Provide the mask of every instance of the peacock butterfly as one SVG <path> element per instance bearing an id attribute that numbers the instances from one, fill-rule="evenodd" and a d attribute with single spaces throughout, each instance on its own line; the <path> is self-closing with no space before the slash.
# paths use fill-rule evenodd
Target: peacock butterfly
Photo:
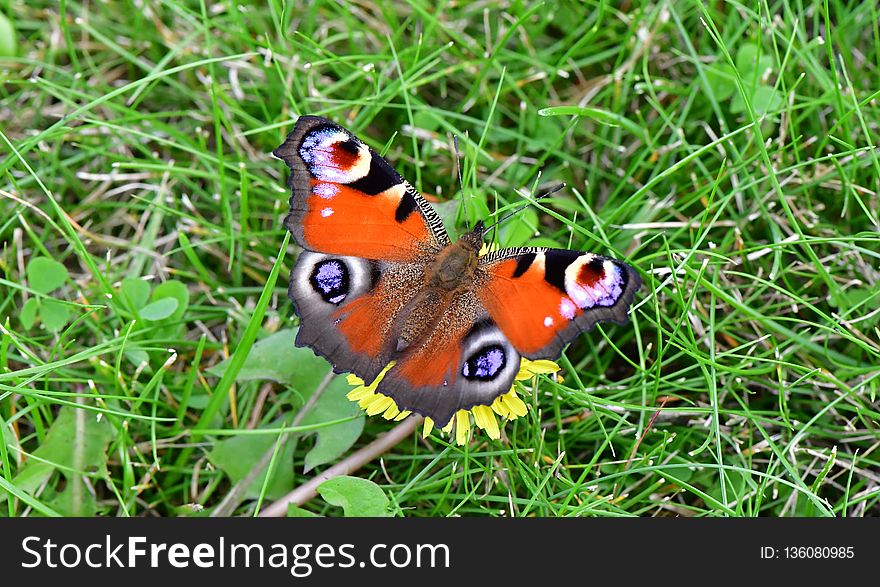
<path id="1" fill-rule="evenodd" d="M 381 382 L 381 392 L 394 400 L 399 408 L 431 417 L 442 428 L 456 411 L 490 403 L 510 389 L 522 358 L 555 360 L 574 337 L 602 320 L 625 324 L 629 307 L 642 280 L 630 266 L 614 259 L 584 252 L 549 248 L 508 248 L 480 256 L 486 228 L 480 223 L 453 243 L 433 207 L 377 153 L 344 128 L 320 116 L 301 116 L 283 144 L 272 153 L 289 166 L 290 208 L 284 223 L 302 249 L 290 275 L 289 294 L 301 323 L 296 340 L 297 346 L 308 346 L 331 363 L 336 372 L 352 372 L 370 383 L 394 360 Z"/>

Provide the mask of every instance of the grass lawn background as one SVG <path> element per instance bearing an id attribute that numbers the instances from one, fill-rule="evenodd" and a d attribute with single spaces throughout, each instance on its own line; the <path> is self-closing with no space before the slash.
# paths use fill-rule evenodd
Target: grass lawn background
<path id="1" fill-rule="evenodd" d="M 859 516 L 880 514 L 880 287 L 880 160 L 876 151 L 880 86 L 880 10 L 875 2 L 547 2 L 209 3 L 165 2 L 0 2 L 14 36 L 3 35 L 0 76 L 0 515 L 250 515 L 395 426 L 356 414 L 344 376 L 325 382 L 326 363 L 287 343 L 296 320 L 286 294 L 287 275 L 297 253 L 280 223 L 287 209 L 286 167 L 270 155 L 300 114 L 326 115 L 360 135 L 437 205 L 454 230 L 522 203 L 529 193 L 565 181 L 566 189 L 524 211 L 498 234 L 501 245 L 552 244 L 625 258 L 645 280 L 628 326 L 603 326 L 575 340 L 560 361 L 562 380 L 542 379 L 524 395 L 531 410 L 492 442 L 480 431 L 462 448 L 448 437 L 412 435 L 353 475 L 379 485 L 395 516 Z M 332 517 L 344 514 L 327 493 L 308 502 L 303 510 Z M 451 136 L 460 138 L 466 205 L 461 207 Z M 245 478 L 263 456 L 274 474 Z M 328 390 L 306 413 L 297 414 L 319 386 Z M 353 512 L 371 507 L 354 498 Z"/>

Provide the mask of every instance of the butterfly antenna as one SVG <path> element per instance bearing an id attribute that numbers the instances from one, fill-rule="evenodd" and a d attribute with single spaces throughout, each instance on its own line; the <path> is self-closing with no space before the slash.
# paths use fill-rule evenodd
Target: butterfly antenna
<path id="1" fill-rule="evenodd" d="M 490 241 L 494 243 L 495 241 L 500 223 L 519 212 L 525 206 L 529 204 L 524 204 L 517 208 L 513 212 L 508 214 L 498 221 L 491 225 L 492 235 Z M 534 197 L 541 180 L 542 171 L 540 168 L 535 179 L 534 186 L 527 199 L 527 200 L 531 201 Z M 497 194 L 496 196 L 496 207 L 497 205 Z"/>
<path id="2" fill-rule="evenodd" d="M 457 171 L 458 176 L 460 185 L 460 193 L 462 209 L 462 213 L 466 213 L 466 207 L 464 193 L 464 188 L 463 183 L 459 148 L 457 135 L 453 135 L 453 140 L 454 146 Z"/>
<path id="3" fill-rule="evenodd" d="M 565 187 L 565 183 L 560 183 L 550 189 L 546 192 L 519 206 L 515 209 L 504 216 L 499 220 L 484 229 L 484 234 L 493 229 L 520 212 L 525 208 L 540 200 L 541 200 L 561 190 Z"/>

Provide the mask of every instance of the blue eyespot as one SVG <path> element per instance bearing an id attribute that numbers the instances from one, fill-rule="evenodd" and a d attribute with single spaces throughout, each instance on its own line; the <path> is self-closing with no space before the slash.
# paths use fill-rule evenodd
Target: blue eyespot
<path id="1" fill-rule="evenodd" d="M 506 364 L 506 355 L 504 350 L 500 345 L 494 344 L 482 348 L 470 356 L 465 362 L 462 369 L 462 375 L 469 380 L 489 381 L 494 379 L 504 368 Z"/>
<path id="2" fill-rule="evenodd" d="M 347 267 L 342 261 L 335 259 L 321 261 L 315 265 L 310 278 L 310 282 L 314 291 L 320 295 L 324 301 L 336 305 L 340 304 L 346 297 L 349 291 L 349 276 Z"/>

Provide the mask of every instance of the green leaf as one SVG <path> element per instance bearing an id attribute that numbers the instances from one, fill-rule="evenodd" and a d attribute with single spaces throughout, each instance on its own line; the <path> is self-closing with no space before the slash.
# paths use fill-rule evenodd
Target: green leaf
<path id="1" fill-rule="evenodd" d="M 149 361 L 149 354 L 145 351 L 141 349 L 126 349 L 124 352 L 125 357 L 131 362 L 131 364 L 138 368 L 143 364 L 146 363 L 148 369 Z"/>
<path id="2" fill-rule="evenodd" d="M 771 87 L 762 85 L 754 89 L 751 95 L 752 108 L 755 116 L 760 116 L 769 111 L 777 109 L 782 104 L 782 98 L 778 91 Z M 733 98 L 731 105 L 731 112 L 739 114 L 746 111 L 745 104 L 741 95 L 738 92 Z"/>
<path id="3" fill-rule="evenodd" d="M 12 449 L 8 454 L 11 464 L 20 465 L 23 463 L 25 457 L 22 451 L 18 436 L 13 426 L 9 421 L 5 421 L 0 418 L 0 442 L 5 442 L 7 449 Z"/>
<path id="4" fill-rule="evenodd" d="M 93 494 L 85 485 L 81 479 L 69 480 L 62 492 L 56 495 L 45 503 L 47 505 L 63 515 L 67 516 L 88 517 L 93 517 L 97 511 L 97 503 Z"/>
<path id="5" fill-rule="evenodd" d="M 295 346 L 296 329 L 285 329 L 277 332 L 259 341 L 254 344 L 236 378 L 238 382 L 254 380 L 270 380 L 293 386 L 303 393 L 313 391 L 329 369 L 328 363 L 307 348 Z M 228 359 L 208 369 L 208 373 L 217 376 L 222 376 L 231 361 Z"/>
<path id="6" fill-rule="evenodd" d="M 0 13 L 0 57 L 14 57 L 17 53 L 17 33 L 10 19 L 5 16 L 4 14 Z"/>
<path id="7" fill-rule="evenodd" d="M 730 109 L 731 113 L 736 114 L 740 114 L 746 112 L 745 103 L 740 93 L 736 93 L 732 98 L 730 105 Z"/>
<path id="8" fill-rule="evenodd" d="M 753 110 L 756 116 L 760 116 L 768 112 L 777 110 L 782 103 L 782 97 L 778 91 L 769 86 L 762 85 L 757 87 L 752 96 L 752 104 Z"/>
<path id="9" fill-rule="evenodd" d="M 13 480 L 13 484 L 18 490 L 32 494 L 48 480 L 55 468 L 48 464 L 30 460 L 26 464 L 17 474 Z M 8 495 L 0 490 L 0 504 L 5 503 Z"/>
<path id="10" fill-rule="evenodd" d="M 276 442 L 278 434 L 243 434 L 217 442 L 208 454 L 209 461 L 225 472 L 234 484 L 242 480 Z M 293 444 L 288 442 L 279 449 L 281 454 L 276 457 L 273 475 L 269 482 L 265 496 L 271 499 L 279 499 L 293 488 Z M 248 489 L 247 498 L 255 498 L 259 496 L 266 474 L 269 461 Z M 284 422 L 278 420 L 268 426 L 276 428 L 283 426 Z"/>
<path id="11" fill-rule="evenodd" d="M 851 307 L 865 305 L 866 310 L 871 310 L 880 307 L 880 295 L 876 288 L 858 287 L 851 287 L 846 289 L 838 289 L 833 292 L 831 299 L 831 304 L 843 310 L 847 310 Z"/>
<path id="12" fill-rule="evenodd" d="M 43 442 L 34 452 L 13 480 L 13 485 L 26 492 L 32 493 L 47 481 L 57 466 L 64 467 L 59 469 L 66 478 L 70 478 L 70 472 L 64 468 L 75 470 L 78 473 L 106 472 L 107 455 L 106 451 L 108 443 L 115 433 L 115 429 L 103 419 L 99 420 L 94 412 L 70 407 L 63 407 L 49 429 Z M 0 503 L 6 500 L 6 494 L 0 491 Z"/>
<path id="13" fill-rule="evenodd" d="M 106 448 L 108 443 L 115 435 L 115 430 L 108 422 L 93 411 L 69 407 L 63 407 L 52 425 L 42 445 L 34 451 L 33 455 L 44 460 L 67 466 L 80 473 L 105 472 L 107 460 Z M 63 475 L 68 476 L 66 472 L 62 470 Z"/>
<path id="14" fill-rule="evenodd" d="M 876 289 L 860 287 L 852 287 L 845 289 L 837 289 L 830 292 L 829 303 L 850 319 L 859 315 L 859 322 L 866 328 L 871 328 L 880 321 L 880 314 L 875 311 L 880 305 L 880 295 Z M 855 313 L 851 312 L 855 308 Z"/>
<path id="15" fill-rule="evenodd" d="M 546 237 L 539 237 L 531 239 L 526 243 L 530 247 L 536 247 L 559 248 L 568 248 L 567 245 L 564 245 L 553 239 Z"/>
<path id="16" fill-rule="evenodd" d="M 139 310 L 145 306 L 149 300 L 150 290 L 150 285 L 144 280 L 137 278 L 125 278 L 122 282 L 121 289 L 124 299 L 128 302 L 132 310 Z"/>
<path id="17" fill-rule="evenodd" d="M 758 58 L 759 46 L 753 43 L 746 43 L 739 48 L 735 59 L 737 69 L 747 86 L 751 85 L 755 80 L 759 81 L 766 71 L 772 67 L 773 63 L 773 59 L 769 54 L 764 53 Z"/>
<path id="18" fill-rule="evenodd" d="M 340 476 L 328 480 L 318 486 L 317 490 L 324 500 L 333 505 L 342 506 L 345 517 L 390 517 L 391 515 L 388 509 L 389 501 L 382 489 L 374 482 L 364 479 L 347 476 Z"/>
<path id="19" fill-rule="evenodd" d="M 737 87 L 735 73 L 732 66 L 727 63 L 717 62 L 705 69 L 705 74 L 709 87 L 718 102 L 722 102 L 728 99 L 737 91 Z"/>
<path id="20" fill-rule="evenodd" d="M 176 321 L 182 318 L 189 304 L 189 292 L 185 284 L 176 280 L 169 280 L 157 286 L 153 291 L 151 299 L 155 302 L 156 301 L 168 298 L 174 298 L 177 302 L 177 306 L 173 314 L 169 317 L 171 321 Z"/>
<path id="21" fill-rule="evenodd" d="M 19 319 L 23 327 L 28 330 L 32 327 L 36 320 L 37 311 L 39 307 L 39 301 L 35 298 L 29 298 L 25 303 L 20 312 Z"/>
<path id="22" fill-rule="evenodd" d="M 288 504 L 287 517 L 296 518 L 311 518 L 322 517 L 322 516 L 307 510 L 301 508 L 292 503 Z"/>
<path id="23" fill-rule="evenodd" d="M 365 418 L 360 417 L 353 420 L 317 429 L 315 433 L 317 437 L 314 447 L 305 455 L 304 469 L 306 473 L 319 466 L 335 460 L 349 449 L 357 441 L 363 430 Z M 351 388 L 344 378 L 336 377 L 329 385 L 310 412 L 303 418 L 302 425 L 310 425 L 333 421 L 358 415 L 360 411 L 357 404 L 347 399 L 346 395 Z"/>
<path id="24" fill-rule="evenodd" d="M 440 130 L 440 126 L 441 118 L 437 116 L 434 112 L 428 109 L 420 109 L 413 114 L 413 123 L 414 127 L 427 132 L 436 132 Z"/>
<path id="25" fill-rule="evenodd" d="M 736 471 L 724 471 L 723 473 L 726 477 L 725 481 L 728 501 L 733 496 L 740 496 L 744 494 L 746 487 L 746 478 L 743 473 Z M 718 501 L 723 503 L 723 497 L 721 485 L 721 481 L 716 474 L 714 483 L 707 483 L 705 489 L 706 494 Z"/>
<path id="26" fill-rule="evenodd" d="M 254 344 L 236 378 L 238 382 L 257 380 L 271 380 L 294 387 L 305 398 L 310 397 L 330 369 L 328 363 L 308 349 L 295 346 L 296 329 L 284 329 Z M 358 418 L 351 421 L 331 425 L 314 431 L 317 436 L 315 444 L 305 457 L 305 472 L 336 459 L 351 447 L 363 430 L 364 418 Z M 359 413 L 358 406 L 345 397 L 351 388 L 343 377 L 334 377 L 312 409 L 302 421 L 301 425 L 311 425 L 353 417 Z M 228 359 L 207 370 L 211 375 L 222 376 L 229 364 Z"/>
<path id="27" fill-rule="evenodd" d="M 170 297 L 166 297 L 153 302 L 141 308 L 139 313 L 142 319 L 153 321 L 160 321 L 171 317 L 179 307 L 179 303 L 177 299 Z"/>
<path id="28" fill-rule="evenodd" d="M 486 196 L 482 191 L 479 190 L 472 192 L 466 189 L 464 201 L 464 210 L 460 217 L 467 226 L 473 226 L 478 219 L 487 218 L 490 214 Z M 461 200 L 457 198 L 459 203 Z"/>
<path id="29" fill-rule="evenodd" d="M 26 268 L 29 287 L 34 290 L 40 293 L 47 294 L 62 285 L 66 280 L 68 276 L 68 272 L 65 266 L 55 260 L 45 257 L 37 257 L 30 260 Z"/>
<path id="30" fill-rule="evenodd" d="M 52 299 L 45 299 L 41 301 L 39 313 L 41 321 L 47 330 L 51 332 L 58 332 L 68 323 L 70 315 L 70 310 L 68 305 Z"/>

